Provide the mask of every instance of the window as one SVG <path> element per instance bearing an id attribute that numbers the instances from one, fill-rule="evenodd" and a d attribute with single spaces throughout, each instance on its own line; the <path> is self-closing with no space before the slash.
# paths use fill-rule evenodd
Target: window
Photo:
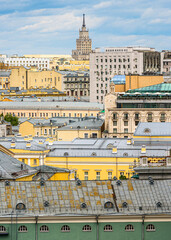
<path id="1" fill-rule="evenodd" d="M 86 172 L 88 171 L 84 172 L 84 180 L 88 180 L 88 172 Z"/>
<path id="2" fill-rule="evenodd" d="M 124 126 L 128 126 L 128 121 L 124 121 Z"/>
<path id="3" fill-rule="evenodd" d="M 125 231 L 132 232 L 130 231 L 134 231 L 134 229 L 133 225 L 129 224 L 125 227 Z"/>
<path id="4" fill-rule="evenodd" d="M 25 163 L 25 159 L 22 159 L 22 162 Z"/>
<path id="5" fill-rule="evenodd" d="M 146 231 L 151 232 L 151 231 L 155 231 L 155 226 L 153 224 L 149 224 L 148 226 L 147 224 Z"/>
<path id="6" fill-rule="evenodd" d="M 91 226 L 89 225 L 85 225 L 84 227 L 83 225 L 82 231 L 88 232 L 92 231 Z"/>
<path id="7" fill-rule="evenodd" d="M 49 229 L 47 225 L 42 225 L 40 228 L 40 232 L 49 232 Z"/>
<path id="8" fill-rule="evenodd" d="M 27 232 L 27 227 L 23 225 L 18 228 L 18 232 Z"/>
<path id="9" fill-rule="evenodd" d="M 100 172 L 96 172 L 96 180 L 100 180 Z"/>
<path id="10" fill-rule="evenodd" d="M 142 160 L 142 164 L 145 165 L 147 164 L 147 158 L 143 158 Z"/>
<path id="11" fill-rule="evenodd" d="M 0 226 L 0 233 L 5 232 L 6 232 L 6 228 L 4 226 Z"/>
<path id="12" fill-rule="evenodd" d="M 113 121 L 113 126 L 117 126 L 117 121 Z"/>
<path id="13" fill-rule="evenodd" d="M 152 113 L 148 113 L 147 117 L 147 121 L 150 122 L 152 122 Z"/>
<path id="14" fill-rule="evenodd" d="M 92 138 L 97 138 L 97 133 L 92 133 Z"/>
<path id="15" fill-rule="evenodd" d="M 47 129 L 44 129 L 44 134 L 47 134 Z"/>
<path id="16" fill-rule="evenodd" d="M 21 203 L 18 203 L 16 206 L 16 210 L 25 210 L 26 208 L 25 204 Z"/>
<path id="17" fill-rule="evenodd" d="M 61 232 L 70 232 L 70 227 L 68 225 L 64 225 L 63 227 L 62 225 Z"/>
<path id="18" fill-rule="evenodd" d="M 88 133 L 84 133 L 84 138 L 88 138 Z"/>
<path id="19" fill-rule="evenodd" d="M 105 203 L 104 206 L 105 209 L 109 209 L 114 208 L 114 206 L 112 202 L 109 201 Z"/>
<path id="20" fill-rule="evenodd" d="M 128 128 L 124 128 L 124 133 L 128 133 Z"/>
<path id="21" fill-rule="evenodd" d="M 37 165 L 37 161 L 38 160 L 34 159 L 34 165 Z"/>
<path id="22" fill-rule="evenodd" d="M 51 131 L 52 132 L 50 128 L 49 130 L 49 135 L 51 135 Z"/>
<path id="23" fill-rule="evenodd" d="M 108 172 L 108 180 L 111 180 L 112 178 L 112 172 Z"/>
<path id="24" fill-rule="evenodd" d="M 111 225 L 105 225 L 104 228 L 104 232 L 112 232 L 113 230 Z"/>
<path id="25" fill-rule="evenodd" d="M 113 128 L 113 133 L 117 133 L 117 128 Z"/>
<path id="26" fill-rule="evenodd" d="M 53 135 L 55 135 L 56 130 L 54 128 L 53 131 Z"/>
<path id="27" fill-rule="evenodd" d="M 124 120 L 128 120 L 128 113 L 124 113 Z"/>

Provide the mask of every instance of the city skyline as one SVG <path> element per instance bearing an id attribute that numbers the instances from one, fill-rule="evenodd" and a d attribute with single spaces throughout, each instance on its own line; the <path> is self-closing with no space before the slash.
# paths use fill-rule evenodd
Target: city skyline
<path id="1" fill-rule="evenodd" d="M 90 37 L 92 40 L 93 48 L 97 47 L 144 46 L 154 47 L 158 50 L 166 49 L 170 50 L 171 34 L 171 4 L 169 0 L 159 0 L 150 2 L 145 0 L 141 1 L 129 0 L 126 2 L 122 0 L 108 1 L 81 1 L 55 1 L 51 0 L 47 2 L 45 1 L 38 1 L 19 0 L 16 2 L 13 0 L 6 1 L 0 0 L 1 5 L 0 16 L 1 23 L 0 27 L 1 35 L 0 43 L 1 47 L 1 53 L 8 54 L 71 54 L 72 49 L 75 49 L 76 43 L 76 38 L 78 38 L 79 30 L 82 24 L 82 14 L 86 13 L 86 25 L 90 32 Z"/>

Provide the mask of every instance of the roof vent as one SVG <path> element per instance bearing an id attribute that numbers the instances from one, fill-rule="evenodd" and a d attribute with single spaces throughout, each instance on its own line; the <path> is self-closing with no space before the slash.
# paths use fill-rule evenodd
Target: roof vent
<path id="1" fill-rule="evenodd" d="M 87 207 L 86 203 L 81 203 L 81 208 L 83 208 L 83 209 L 87 208 Z"/>
<path id="2" fill-rule="evenodd" d="M 158 208 L 162 207 L 162 203 L 161 202 L 157 202 L 156 205 Z"/>
<path id="3" fill-rule="evenodd" d="M 25 204 L 21 203 L 18 203 L 16 206 L 16 210 L 26 210 L 26 208 Z"/>
<path id="4" fill-rule="evenodd" d="M 45 182 L 44 178 L 41 178 L 40 181 L 40 186 L 44 186 L 45 184 Z"/>
<path id="5" fill-rule="evenodd" d="M 116 183 L 119 187 L 120 186 L 122 182 L 119 180 L 117 180 Z"/>
<path id="6" fill-rule="evenodd" d="M 45 201 L 44 203 L 44 207 L 48 207 L 50 205 L 48 201 Z"/>
<path id="7" fill-rule="evenodd" d="M 81 186 L 81 180 L 77 179 L 76 182 L 76 184 L 77 186 Z"/>
<path id="8" fill-rule="evenodd" d="M 116 182 L 117 178 L 116 175 L 115 177 L 114 175 L 113 180 L 115 180 Z"/>
<path id="9" fill-rule="evenodd" d="M 10 186 L 10 183 L 7 179 L 5 182 L 5 186 Z"/>
<path id="10" fill-rule="evenodd" d="M 104 204 L 104 208 L 106 209 L 110 209 L 115 207 L 114 206 L 112 202 L 108 201 Z"/>
<path id="11" fill-rule="evenodd" d="M 123 208 L 127 208 L 128 205 L 127 202 L 123 202 L 122 205 Z"/>
<path id="12" fill-rule="evenodd" d="M 149 181 L 150 185 L 153 185 L 154 184 L 154 180 L 151 178 Z"/>

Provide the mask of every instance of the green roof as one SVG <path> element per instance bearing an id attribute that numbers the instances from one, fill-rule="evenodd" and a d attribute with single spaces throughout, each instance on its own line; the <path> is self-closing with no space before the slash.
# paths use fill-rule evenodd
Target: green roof
<path id="1" fill-rule="evenodd" d="M 171 83 L 160 83 L 162 84 L 158 84 L 150 86 L 139 88 L 131 90 L 126 91 L 129 93 L 137 93 L 135 92 L 145 93 L 149 92 L 150 93 L 162 92 L 166 92 L 171 93 Z"/>

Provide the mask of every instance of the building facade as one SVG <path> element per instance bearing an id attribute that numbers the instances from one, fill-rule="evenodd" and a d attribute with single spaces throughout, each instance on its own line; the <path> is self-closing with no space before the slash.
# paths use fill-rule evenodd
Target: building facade
<path id="1" fill-rule="evenodd" d="M 1 70 L 0 73 L 0 89 L 6 90 L 10 89 L 10 77 L 11 71 Z"/>
<path id="2" fill-rule="evenodd" d="M 111 83 L 111 92 L 105 98 L 105 130 L 102 137 L 132 137 L 133 134 L 139 122 L 171 122 L 171 83 L 163 83 L 155 85 L 141 88 L 127 91 L 126 93 L 120 94 L 116 94 L 114 88 L 115 90 L 115 85 Z"/>
<path id="3" fill-rule="evenodd" d="M 0 114 L 3 113 L 3 115 L 10 114 L 14 116 L 30 118 L 30 117 L 35 118 L 40 118 L 67 117 L 96 117 L 98 116 L 100 111 L 102 111 L 104 107 L 102 104 L 86 102 L 69 102 L 65 101 L 65 102 L 61 101 L 37 102 L 39 101 L 27 102 L 23 101 L 19 102 L 15 101 L 16 102 L 0 102 Z"/>
<path id="4" fill-rule="evenodd" d="M 62 90 L 62 83 L 61 74 L 57 72 L 54 70 L 38 70 L 36 67 L 28 68 L 21 66 L 22 67 L 15 68 L 11 70 L 10 81 L 10 87 L 17 87 L 21 90 L 24 90 L 32 88 L 41 88 L 39 87 L 46 88 L 51 88 L 55 87 L 56 88 L 60 91 Z"/>
<path id="5" fill-rule="evenodd" d="M 171 73 L 171 51 L 162 51 L 161 54 L 162 68 L 162 73 L 165 74 L 170 75 Z"/>
<path id="6" fill-rule="evenodd" d="M 89 96 L 89 92 L 90 92 L 89 88 L 90 80 L 89 73 L 87 72 L 68 72 L 64 77 L 64 88 L 68 96 L 73 96 L 79 98 L 84 96 L 87 97 Z"/>
<path id="7" fill-rule="evenodd" d="M 0 58 L 1 60 L 4 64 L 9 66 L 10 67 L 24 66 L 27 67 L 35 66 L 40 70 L 45 69 L 49 69 L 49 58 L 35 58 L 19 57 L 2 57 Z"/>
<path id="8" fill-rule="evenodd" d="M 89 32 L 86 28 L 85 19 L 85 14 L 83 14 L 83 22 L 81 30 L 79 32 L 79 39 L 76 40 L 76 50 L 73 50 L 72 53 L 72 57 L 76 60 L 89 60 L 89 56 L 92 50 L 92 42 L 90 38 L 89 37 Z"/>
<path id="9" fill-rule="evenodd" d="M 110 88 L 110 81 L 114 75 L 119 75 L 140 74 L 148 74 L 152 72 L 155 73 L 160 73 L 161 70 L 160 53 L 155 51 L 156 50 L 152 48 L 134 47 L 129 47 L 121 48 L 106 48 L 104 53 L 99 50 L 101 49 L 97 49 L 92 53 L 90 55 L 90 102 L 99 102 L 104 103 L 104 99 L 105 95 L 109 92 Z"/>

